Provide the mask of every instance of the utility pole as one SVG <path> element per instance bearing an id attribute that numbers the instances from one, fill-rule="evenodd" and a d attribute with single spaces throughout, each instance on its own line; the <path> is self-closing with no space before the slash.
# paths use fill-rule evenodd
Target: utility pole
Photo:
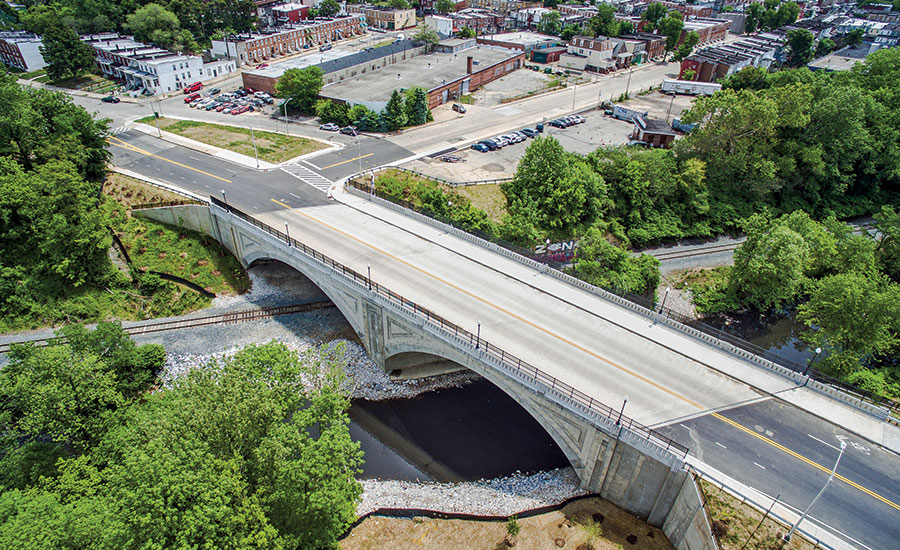
<path id="1" fill-rule="evenodd" d="M 625 97 L 627 100 L 630 87 L 630 82 L 632 75 L 633 71 L 633 67 L 631 67 L 629 71 L 628 78 L 626 86 Z"/>

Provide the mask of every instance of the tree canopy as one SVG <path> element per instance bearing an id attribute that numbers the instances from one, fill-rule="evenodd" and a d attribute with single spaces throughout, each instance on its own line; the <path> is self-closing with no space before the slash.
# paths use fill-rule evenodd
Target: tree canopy
<path id="1" fill-rule="evenodd" d="M 298 108 L 304 112 L 310 113 L 314 112 L 315 104 L 319 92 L 324 84 L 323 72 L 318 66 L 310 66 L 302 69 L 293 68 L 286 70 L 276 84 L 275 89 L 279 97 L 288 99 Z"/>
<path id="2" fill-rule="evenodd" d="M 340 350 L 311 349 L 301 356 L 275 343 L 244 348 L 233 356 L 195 369 L 174 380 L 163 392 L 143 393 L 141 399 L 130 399 L 114 390 L 119 371 L 94 349 L 78 349 L 66 343 L 45 348 L 17 347 L 15 360 L 0 373 L 0 391 L 19 409 L 3 411 L 3 452 L 0 461 L 0 543 L 5 547 L 37 548 L 46 543 L 55 548 L 89 547 L 102 549 L 206 547 L 214 540 L 216 548 L 331 548 L 353 519 L 361 488 L 354 478 L 361 464 L 359 445 L 350 439 Z M 120 355 L 135 363 L 142 347 L 126 350 L 119 345 Z M 154 353 L 153 368 L 160 368 L 159 354 Z M 52 436 L 57 447 L 47 446 L 46 436 Z"/>

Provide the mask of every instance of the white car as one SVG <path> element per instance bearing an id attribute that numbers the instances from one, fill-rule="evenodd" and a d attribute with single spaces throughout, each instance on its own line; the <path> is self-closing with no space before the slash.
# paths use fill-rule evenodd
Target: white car
<path id="1" fill-rule="evenodd" d="M 271 96 L 266 92 L 262 91 L 258 91 L 254 93 L 254 96 L 258 98 L 263 99 L 271 98 Z"/>

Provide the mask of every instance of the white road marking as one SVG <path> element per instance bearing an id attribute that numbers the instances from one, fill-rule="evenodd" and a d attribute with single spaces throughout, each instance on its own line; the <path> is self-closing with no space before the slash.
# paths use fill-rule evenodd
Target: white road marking
<path id="1" fill-rule="evenodd" d="M 835 450 L 839 450 L 838 448 L 810 434 L 807 434 L 808 436 L 809 437 L 831 448 Z"/>
<path id="2" fill-rule="evenodd" d="M 226 168 L 223 168 L 227 171 L 232 173 L 233 174 L 237 174 L 237 171 Z"/>
<path id="3" fill-rule="evenodd" d="M 723 448 L 723 449 L 727 449 L 727 447 L 718 442 L 715 442 L 715 444 Z"/>
<path id="4" fill-rule="evenodd" d="M 758 463 L 754 462 L 754 464 L 764 470 L 766 469 L 766 468 Z"/>
<path id="5" fill-rule="evenodd" d="M 188 154 L 188 158 L 198 161 L 202 161 L 202 159 L 189 155 Z"/>

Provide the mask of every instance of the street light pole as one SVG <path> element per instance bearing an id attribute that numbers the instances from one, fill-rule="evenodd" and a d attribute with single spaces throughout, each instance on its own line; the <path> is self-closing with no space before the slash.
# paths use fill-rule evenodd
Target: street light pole
<path id="1" fill-rule="evenodd" d="M 256 166 L 258 170 L 259 167 L 259 163 L 258 152 L 257 147 L 255 141 L 255 134 L 253 129 L 251 126 L 251 136 L 254 148 L 255 157 L 256 161 Z"/>
<path id="2" fill-rule="evenodd" d="M 574 82 L 573 87 L 573 101 L 572 108 L 574 111 L 575 107 L 575 103 L 577 88 L 577 78 Z"/>
<path id="3" fill-rule="evenodd" d="M 806 368 L 803 373 L 804 376 L 806 376 L 812 364 L 821 352 L 823 350 L 819 347 L 815 348 L 815 353 L 808 363 Z"/>
<path id="4" fill-rule="evenodd" d="M 359 172 L 361 175 L 362 173 L 362 162 L 361 147 L 359 137 L 357 132 L 356 139 L 358 150 Z"/>
<path id="5" fill-rule="evenodd" d="M 282 105 L 283 105 L 284 118 L 286 129 L 286 134 L 290 135 L 289 134 L 289 128 L 287 112 L 287 104 L 289 100 L 290 99 L 285 99 L 285 100 Z"/>
<path id="6" fill-rule="evenodd" d="M 628 76 L 627 84 L 626 85 L 625 97 L 627 100 L 630 87 L 630 82 L 632 75 L 633 71 L 633 67 L 631 67 Z"/>
<path id="7" fill-rule="evenodd" d="M 285 231 L 288 245 L 291 246 L 291 239 L 290 239 L 288 223 L 289 222 L 285 221 Z"/>
<path id="8" fill-rule="evenodd" d="M 371 279 L 371 265 L 367 263 L 367 272 L 368 290 L 372 291 L 371 290 L 372 288 Z"/>
<path id="9" fill-rule="evenodd" d="M 671 98 L 670 105 L 667 111 L 666 118 L 666 123 L 668 123 L 670 114 L 672 109 L 676 93 L 672 92 L 671 94 Z"/>
<path id="10" fill-rule="evenodd" d="M 480 345 L 480 333 L 481 323 L 479 322 L 478 321 L 477 326 L 476 346 L 476 349 L 479 349 Z"/>
<path id="11" fill-rule="evenodd" d="M 226 193 L 224 189 L 221 189 L 222 197 L 223 197 L 223 201 L 227 207 L 227 202 Z"/>
<path id="12" fill-rule="evenodd" d="M 840 461 L 847 445 L 845 441 L 841 441 L 841 446 L 840 451 L 834 466 L 827 480 L 820 491 L 812 501 L 796 523 L 792 526 L 790 530 L 783 538 L 784 541 L 789 542 L 794 532 L 807 515 L 816 502 L 822 495 L 825 491 L 834 477 Z"/>
<path id="13" fill-rule="evenodd" d="M 625 407 L 628 401 L 628 395 L 624 396 L 624 397 L 622 406 L 620 410 L 620 413 L 616 422 L 616 425 L 620 425 L 624 410 Z"/>
<path id="14" fill-rule="evenodd" d="M 659 312 L 662 313 L 664 309 L 664 307 L 668 294 L 671 290 L 669 286 L 667 286 L 665 290 L 664 298 L 660 307 Z"/>

